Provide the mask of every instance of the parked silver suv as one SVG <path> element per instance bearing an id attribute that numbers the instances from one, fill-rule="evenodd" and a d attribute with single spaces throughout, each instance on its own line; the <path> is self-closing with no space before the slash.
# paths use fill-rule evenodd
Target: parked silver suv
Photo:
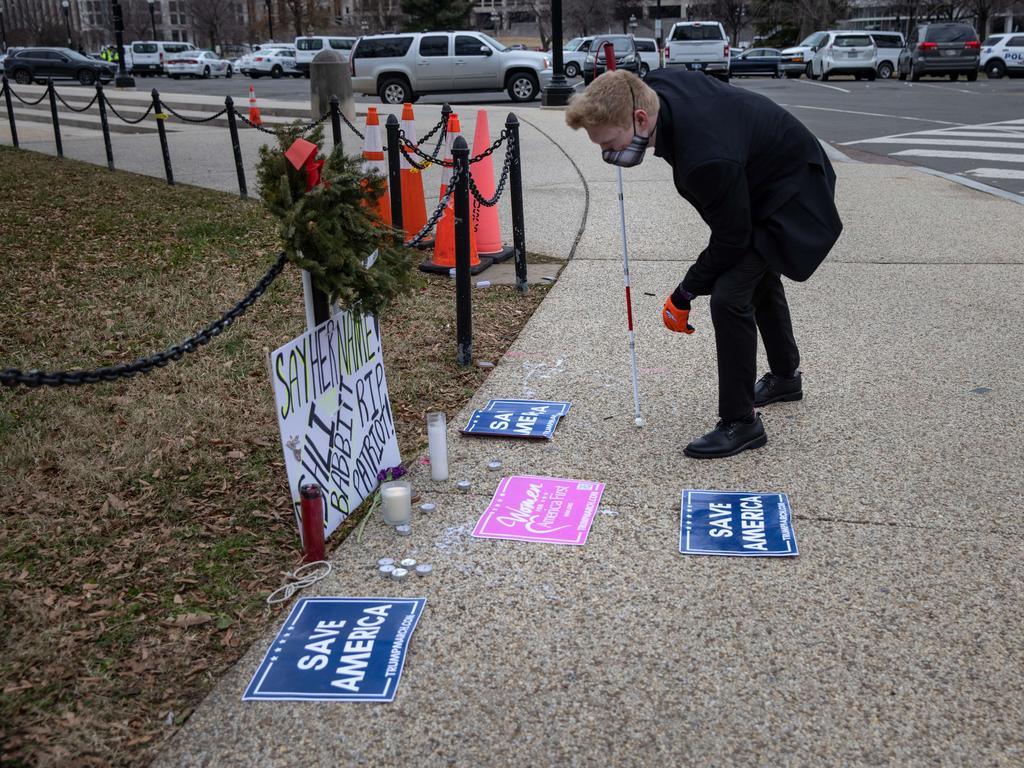
<path id="1" fill-rule="evenodd" d="M 545 53 L 510 49 L 483 33 L 472 31 L 453 31 L 363 36 L 355 44 L 349 62 L 354 92 L 368 95 L 377 94 L 385 104 L 399 104 L 416 101 L 420 95 L 435 93 L 507 91 L 513 101 L 524 102 L 536 99 L 551 77 L 550 61 Z"/>

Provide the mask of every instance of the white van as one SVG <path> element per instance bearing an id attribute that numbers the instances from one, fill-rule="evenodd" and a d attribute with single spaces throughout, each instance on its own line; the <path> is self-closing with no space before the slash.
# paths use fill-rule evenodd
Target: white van
<path id="1" fill-rule="evenodd" d="M 309 77 L 311 63 L 316 54 L 325 49 L 333 49 L 340 53 L 347 64 L 351 50 L 357 39 L 356 37 L 314 36 L 296 37 L 294 45 L 296 53 L 296 67 L 305 77 Z"/>
<path id="2" fill-rule="evenodd" d="M 198 50 L 192 43 L 175 41 L 133 41 L 130 46 L 126 46 L 126 67 L 132 74 L 144 76 L 164 74 L 164 61 L 172 55 L 183 51 Z"/>

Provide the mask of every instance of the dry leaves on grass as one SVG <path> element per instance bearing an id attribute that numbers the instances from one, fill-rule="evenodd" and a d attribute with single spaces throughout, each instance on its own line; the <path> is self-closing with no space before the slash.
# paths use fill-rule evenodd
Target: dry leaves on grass
<path id="1" fill-rule="evenodd" d="M 202 351 L 164 369 L 126 382 L 67 389 L 0 391 L 0 506 L 16 512 L 0 519 L 0 761 L 44 765 L 145 765 L 226 670 L 279 614 L 268 610 L 262 600 L 301 559 L 264 355 L 304 330 L 298 277 L 288 269 L 247 314 Z M 276 249 L 273 226 L 258 207 L 233 197 L 119 173 L 113 185 L 106 170 L 0 147 L 0 205 L 5 211 L 5 257 L 0 266 L 0 338 L 9 339 L 1 364 L 28 367 L 71 367 L 131 359 L 177 342 L 229 307 L 261 276 Z M 454 303 L 449 280 L 428 281 L 381 318 L 390 391 L 401 453 L 409 460 L 425 446 L 424 413 L 436 409 L 453 414 L 481 384 L 487 372 L 454 365 Z M 543 289 L 521 297 L 510 288 L 474 291 L 474 348 L 481 359 L 498 360 L 539 303 Z M 101 210 L 92 204 L 96 188 L 112 191 Z M 328 544 L 335 547 L 358 520 L 352 518 Z"/>

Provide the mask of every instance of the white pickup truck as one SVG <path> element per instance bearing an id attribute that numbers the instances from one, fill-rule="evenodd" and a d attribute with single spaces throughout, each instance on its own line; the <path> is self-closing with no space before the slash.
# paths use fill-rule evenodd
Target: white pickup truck
<path id="1" fill-rule="evenodd" d="M 730 47 L 724 28 L 720 22 L 694 21 L 676 22 L 672 27 L 666 40 L 666 54 L 665 63 L 667 67 L 688 69 L 703 72 L 717 77 L 725 82 L 729 82 L 729 69 Z"/>

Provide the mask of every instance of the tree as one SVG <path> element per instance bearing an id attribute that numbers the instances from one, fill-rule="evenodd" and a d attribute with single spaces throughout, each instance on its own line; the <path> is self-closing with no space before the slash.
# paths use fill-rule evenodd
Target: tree
<path id="1" fill-rule="evenodd" d="M 538 35 L 541 41 L 541 48 L 546 51 L 552 43 L 551 11 L 549 2 L 537 2 L 537 0 L 530 1 L 530 7 L 534 14 L 538 28 Z M 564 30 L 563 32 L 563 45 L 564 43 Z"/>
<path id="2" fill-rule="evenodd" d="M 402 10 L 409 18 L 406 26 L 409 31 L 420 31 L 452 29 L 465 27 L 471 10 L 474 4 L 474 0 L 402 0 L 401 4 Z"/>
<path id="3" fill-rule="evenodd" d="M 577 34 L 587 36 L 607 27 L 609 18 L 610 5 L 608 0 L 563 0 L 563 30 L 566 38 Z"/>
<path id="4" fill-rule="evenodd" d="M 237 24 L 233 0 L 188 0 L 187 9 L 193 32 L 197 42 L 208 39 L 210 49 L 215 49 L 225 41 L 225 32 L 229 30 L 233 31 Z"/>

